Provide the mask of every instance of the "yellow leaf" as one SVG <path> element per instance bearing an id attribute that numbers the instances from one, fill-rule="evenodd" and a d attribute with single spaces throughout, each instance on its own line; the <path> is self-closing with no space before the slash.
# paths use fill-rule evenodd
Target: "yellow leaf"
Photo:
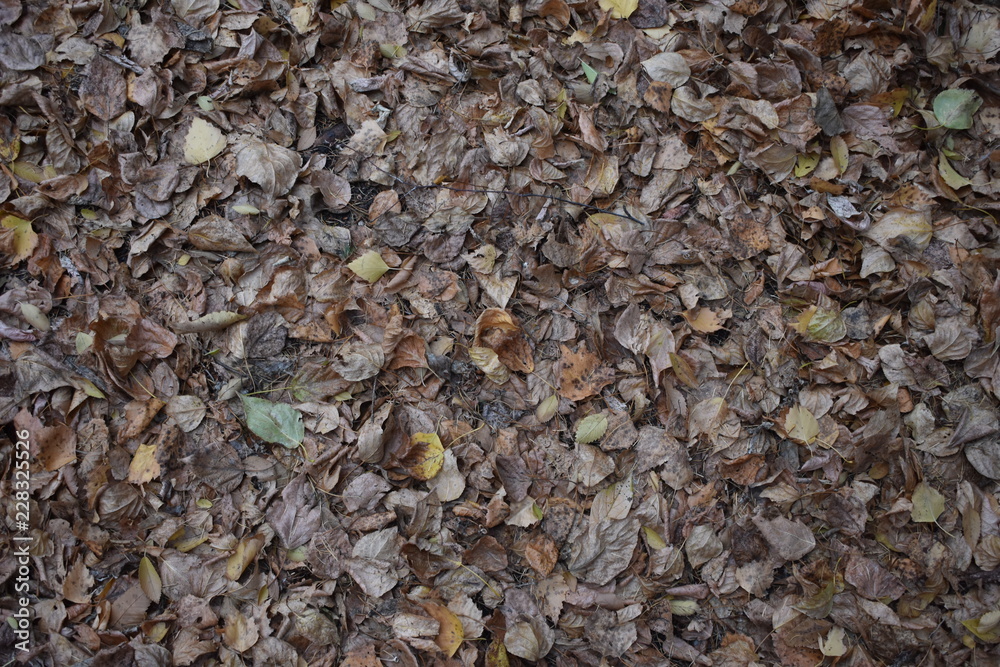
<path id="1" fill-rule="evenodd" d="M 502 641 L 494 639 L 489 648 L 486 655 L 485 660 L 486 667 L 509 667 L 509 660 L 505 645 Z"/>
<path id="2" fill-rule="evenodd" d="M 600 439 L 606 433 L 608 426 L 608 420 L 604 415 L 596 414 L 583 418 L 578 424 L 576 429 L 575 440 L 578 444 L 588 444 Z"/>
<path id="3" fill-rule="evenodd" d="M 34 163 L 23 161 L 16 161 L 10 164 L 10 170 L 18 177 L 36 184 L 42 182 L 46 177 L 43 169 Z"/>
<path id="4" fill-rule="evenodd" d="M 845 141 L 841 136 L 836 136 L 831 139 L 830 146 L 835 165 L 841 175 L 846 171 L 849 161 L 849 152 Z"/>
<path id="5" fill-rule="evenodd" d="M 536 418 L 540 423 L 544 423 L 550 420 L 556 413 L 559 401 L 557 395 L 551 395 L 539 404 L 536 410 Z"/>
<path id="6" fill-rule="evenodd" d="M 644 534 L 648 547 L 653 550 L 660 550 L 666 548 L 668 545 L 661 535 L 655 530 L 649 527 L 643 527 Z"/>
<path id="7" fill-rule="evenodd" d="M 79 388 L 88 396 L 99 399 L 104 399 L 105 396 L 101 390 L 89 380 L 81 377 L 82 378 L 78 378 Z"/>
<path id="8" fill-rule="evenodd" d="M 789 409 L 785 419 L 785 428 L 789 438 L 803 444 L 807 445 L 813 442 L 819 434 L 819 425 L 814 415 L 807 409 L 799 405 L 796 405 Z"/>
<path id="9" fill-rule="evenodd" d="M 77 354 L 81 355 L 93 345 L 94 339 L 92 335 L 82 332 L 78 332 L 75 339 L 75 343 Z"/>
<path id="10" fill-rule="evenodd" d="M 830 630 L 825 641 L 822 635 L 819 639 L 819 647 L 824 656 L 837 657 L 842 656 L 846 654 L 847 648 L 844 641 L 845 637 L 845 630 L 839 626 L 835 626 Z"/>
<path id="11" fill-rule="evenodd" d="M 158 643 L 166 637 L 169 629 L 168 625 L 164 622 L 155 622 L 149 629 L 145 631 L 149 641 L 153 643 Z"/>
<path id="12" fill-rule="evenodd" d="M 638 8 L 638 0 L 599 0 L 599 5 L 602 10 L 607 11 L 611 11 L 612 18 L 621 19 L 626 19 Z"/>
<path id="13" fill-rule="evenodd" d="M 409 466 L 408 470 L 412 477 L 419 480 L 426 481 L 435 477 L 442 468 L 444 460 L 443 454 L 444 448 L 438 435 L 434 433 L 415 433 L 411 438 L 414 452 L 407 456 L 415 462 Z"/>
<path id="14" fill-rule="evenodd" d="M 227 561 L 225 576 L 227 580 L 234 581 L 238 580 L 246 569 L 256 558 L 263 546 L 265 540 L 262 535 L 257 534 L 251 537 L 242 539 L 238 544 L 234 552 Z"/>
<path id="15" fill-rule="evenodd" d="M 256 215 L 260 213 L 260 211 L 257 207 L 250 205 L 240 204 L 233 206 L 233 211 L 240 214 L 252 215 Z"/>
<path id="16" fill-rule="evenodd" d="M 969 185 L 971 181 L 960 174 L 954 169 L 943 153 L 939 156 L 939 172 L 942 178 L 949 187 L 956 189 Z"/>
<path id="17" fill-rule="evenodd" d="M 139 446 L 130 464 L 128 476 L 128 482 L 135 484 L 141 484 L 146 483 L 158 477 L 161 472 L 160 466 L 156 459 L 157 445 L 144 444 Z"/>
<path id="18" fill-rule="evenodd" d="M 194 118 L 186 136 L 184 146 L 184 160 L 190 164 L 196 165 L 210 160 L 220 154 L 226 147 L 226 138 L 217 127 L 201 118 Z"/>
<path id="19" fill-rule="evenodd" d="M 33 230 L 30 221 L 11 215 L 7 215 L 0 222 L 4 228 L 14 229 L 14 241 L 13 248 L 14 252 L 13 261 L 17 263 L 30 257 L 38 243 L 38 239 L 37 235 Z"/>
<path id="20" fill-rule="evenodd" d="M 719 317 L 715 312 L 708 308 L 701 308 L 697 310 L 688 310 L 681 313 L 684 318 L 693 329 L 701 333 L 712 333 L 723 328 Z"/>
<path id="21" fill-rule="evenodd" d="M 146 596 L 155 603 L 159 602 L 161 596 L 162 588 L 161 580 L 154 565 L 148 557 L 143 556 L 140 561 L 138 571 L 138 576 L 141 589 Z"/>
<path id="22" fill-rule="evenodd" d="M 808 154 L 799 154 L 794 171 L 794 177 L 804 177 L 816 169 L 820 159 L 819 153 L 810 153 Z"/>
<path id="23" fill-rule="evenodd" d="M 360 277 L 370 283 L 374 283 L 390 269 L 377 251 L 372 250 L 366 253 L 359 258 L 348 264 L 348 268 Z"/>
<path id="24" fill-rule="evenodd" d="M 945 509 L 945 497 L 935 489 L 924 482 L 920 482 L 914 489 L 911 500 L 912 500 L 911 518 L 913 522 L 930 523 L 935 522 Z"/>
<path id="25" fill-rule="evenodd" d="M 672 614 L 676 616 L 690 616 L 698 612 L 699 606 L 695 600 L 684 599 L 671 599 L 667 602 Z"/>
<path id="26" fill-rule="evenodd" d="M 969 619 L 961 623 L 974 635 L 979 639 L 988 643 L 1000 643 L 1000 612 L 991 610 L 977 619 Z"/>
<path id="27" fill-rule="evenodd" d="M 439 633 L 435 641 L 437 645 L 449 659 L 455 654 L 464 640 L 464 631 L 460 618 L 445 606 L 426 602 L 423 607 L 431 617 L 438 621 L 440 628 Z"/>
<path id="28" fill-rule="evenodd" d="M 507 382 L 509 378 L 509 369 L 500 361 L 496 352 L 490 348 L 473 346 L 469 348 L 469 356 L 472 361 L 479 369 L 483 371 L 490 380 L 496 384 L 501 385 Z"/>

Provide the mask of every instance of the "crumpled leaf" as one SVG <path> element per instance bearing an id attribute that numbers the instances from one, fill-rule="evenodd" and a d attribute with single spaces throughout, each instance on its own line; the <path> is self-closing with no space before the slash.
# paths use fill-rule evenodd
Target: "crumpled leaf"
<path id="1" fill-rule="evenodd" d="M 814 549 L 816 545 L 816 540 L 811 530 L 799 521 L 793 521 L 779 515 L 771 520 L 758 515 L 752 519 L 770 546 L 779 557 L 787 561 L 799 560 Z"/>
<path id="2" fill-rule="evenodd" d="M 681 54 L 674 52 L 663 52 L 641 62 L 642 67 L 653 81 L 663 81 L 676 88 L 686 83 L 690 76 L 691 70 L 685 59 Z"/>
<path id="3" fill-rule="evenodd" d="M 555 636 L 554 631 L 546 624 L 544 620 L 537 617 L 532 617 L 514 621 L 513 624 L 509 622 L 504 637 L 504 645 L 509 653 L 529 661 L 537 662 L 548 654 L 552 648 Z"/>
<path id="4" fill-rule="evenodd" d="M 398 528 L 390 527 L 362 536 L 354 546 L 346 567 L 349 573 L 367 595 L 376 598 L 380 597 L 394 588 L 398 582 L 397 572 L 395 564 L 400 555 L 398 540 Z"/>
<path id="5" fill-rule="evenodd" d="M 482 370 L 491 381 L 499 385 L 506 383 L 510 377 L 509 370 L 500 360 L 498 354 L 493 350 L 487 347 L 473 346 L 469 348 L 469 356 L 472 362 L 481 370 Z"/>
<path id="6" fill-rule="evenodd" d="M 283 403 L 277 403 L 247 395 L 240 395 L 246 413 L 247 425 L 253 433 L 266 442 L 280 444 L 289 448 L 295 448 L 301 446 L 305 433 L 301 412 L 290 405 Z"/>
<path id="7" fill-rule="evenodd" d="M 888 250 L 894 247 L 892 243 L 903 244 L 902 248 L 920 252 L 929 245 L 933 235 L 933 228 L 931 224 L 929 211 L 914 211 L 906 209 L 893 209 L 888 212 L 863 234 Z"/>
<path id="8" fill-rule="evenodd" d="M 243 136 L 235 144 L 236 158 L 236 173 L 259 185 L 269 197 L 278 197 L 284 195 L 291 189 L 297 178 L 303 160 L 298 152 L 253 137 Z"/>

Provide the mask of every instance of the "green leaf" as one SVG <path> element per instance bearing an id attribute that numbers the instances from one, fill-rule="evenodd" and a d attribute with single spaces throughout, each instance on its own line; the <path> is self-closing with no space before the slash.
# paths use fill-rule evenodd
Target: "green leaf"
<path id="1" fill-rule="evenodd" d="M 604 415 L 598 414 L 587 416 L 578 423 L 575 436 L 575 441 L 579 444 L 589 444 L 601 438 L 606 432 L 608 425 L 608 420 Z"/>
<path id="2" fill-rule="evenodd" d="M 598 76 L 598 72 L 595 70 L 585 62 L 581 60 L 581 65 L 589 84 L 590 83 L 593 84 Z"/>
<path id="3" fill-rule="evenodd" d="M 914 489 L 911 500 L 912 500 L 911 519 L 919 523 L 925 522 L 930 523 L 935 522 L 945 509 L 945 497 L 935 489 L 922 481 Z"/>
<path id="4" fill-rule="evenodd" d="M 938 121 L 946 128 L 964 130 L 972 127 L 972 117 L 982 104 L 982 100 L 974 91 L 966 89 L 953 89 L 944 91 L 937 96 L 933 103 L 934 114 Z"/>
<path id="5" fill-rule="evenodd" d="M 304 426 L 301 413 L 290 405 L 282 403 L 277 403 L 246 395 L 240 395 L 243 402 L 247 424 L 252 432 L 266 442 L 280 444 L 288 448 L 295 448 L 301 445 L 304 435 Z"/>

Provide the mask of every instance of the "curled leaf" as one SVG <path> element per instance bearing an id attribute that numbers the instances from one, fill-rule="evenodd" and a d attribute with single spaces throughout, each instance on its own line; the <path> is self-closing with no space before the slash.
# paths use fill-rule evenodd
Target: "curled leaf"
<path id="1" fill-rule="evenodd" d="M 473 346 L 469 348 L 469 355 L 471 360 L 479 369 L 483 371 L 490 380 L 499 385 L 506 383 L 509 378 L 509 370 L 500 360 L 496 352 L 490 348 Z"/>
<path id="2" fill-rule="evenodd" d="M 170 326 L 173 330 L 179 333 L 201 333 L 222 330 L 235 323 L 246 319 L 246 316 L 238 313 L 227 311 L 220 311 L 211 313 L 189 322 L 179 322 L 171 323 Z"/>

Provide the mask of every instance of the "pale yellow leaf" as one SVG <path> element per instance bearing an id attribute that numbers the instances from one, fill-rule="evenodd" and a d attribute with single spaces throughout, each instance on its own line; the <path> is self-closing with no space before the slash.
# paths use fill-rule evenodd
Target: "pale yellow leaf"
<path id="1" fill-rule="evenodd" d="M 956 189 L 969 185 L 971 181 L 960 174 L 954 169 L 943 153 L 939 157 L 939 172 L 942 178 L 949 187 Z"/>
<path id="2" fill-rule="evenodd" d="M 789 438 L 799 443 L 808 445 L 814 441 L 819 434 L 819 425 L 817 420 L 813 414 L 807 409 L 799 404 L 789 409 L 785 419 L 785 428 Z"/>
<path id="3" fill-rule="evenodd" d="M 831 139 L 830 146 L 835 165 L 841 175 L 845 172 L 848 166 L 849 158 L 849 151 L 844 139 L 840 136 L 836 136 Z"/>
<path id="4" fill-rule="evenodd" d="M 539 404 L 539 405 L 536 409 L 536 418 L 540 423 L 544 423 L 550 420 L 556 413 L 559 401 L 557 395 L 551 395 Z"/>
<path id="5" fill-rule="evenodd" d="M 140 586 L 143 592 L 149 599 L 155 603 L 159 602 L 161 596 L 162 588 L 161 579 L 157 572 L 155 567 L 149 557 L 143 556 L 140 561 L 138 571 L 138 575 Z"/>
<path id="6" fill-rule="evenodd" d="M 0 222 L 1 226 L 14 230 L 14 240 L 13 247 L 14 253 L 12 258 L 15 263 L 24 260 L 31 256 L 38 242 L 38 237 L 32 228 L 31 222 L 27 220 L 12 215 L 4 216 Z"/>
<path id="7" fill-rule="evenodd" d="M 352 270 L 358 276 L 370 283 L 374 283 L 390 269 L 377 251 L 372 250 L 367 252 L 359 258 L 348 264 L 348 268 Z"/>
<path id="8" fill-rule="evenodd" d="M 621 19 L 627 19 L 638 7 L 638 0 L 599 0 L 599 5 L 602 10 L 607 11 L 611 11 L 612 18 Z"/>
<path id="9" fill-rule="evenodd" d="M 479 369 L 483 371 L 490 380 L 496 384 L 501 385 L 507 382 L 509 378 L 509 369 L 500 361 L 496 352 L 490 348 L 473 346 L 469 348 L 469 356 L 472 361 Z"/>
<path id="10" fill-rule="evenodd" d="M 226 137 L 217 127 L 201 118 L 194 118 L 186 136 L 184 146 L 184 160 L 190 164 L 196 165 L 210 160 L 220 154 L 226 148 Z"/>
<path id="11" fill-rule="evenodd" d="M 40 331 L 47 332 L 50 330 L 50 323 L 48 317 L 34 304 L 21 302 L 20 307 L 22 317 L 26 322 Z"/>
<path id="12" fill-rule="evenodd" d="M 920 523 L 934 523 L 945 510 L 945 497 L 935 489 L 924 482 L 920 482 L 914 489 L 911 499 L 912 503 L 911 516 L 912 521 Z"/>
<path id="13" fill-rule="evenodd" d="M 844 629 L 838 626 L 834 626 L 829 632 L 825 640 L 822 636 L 819 639 L 819 647 L 824 656 L 837 657 L 847 654 L 847 647 L 844 640 L 846 634 Z"/>

